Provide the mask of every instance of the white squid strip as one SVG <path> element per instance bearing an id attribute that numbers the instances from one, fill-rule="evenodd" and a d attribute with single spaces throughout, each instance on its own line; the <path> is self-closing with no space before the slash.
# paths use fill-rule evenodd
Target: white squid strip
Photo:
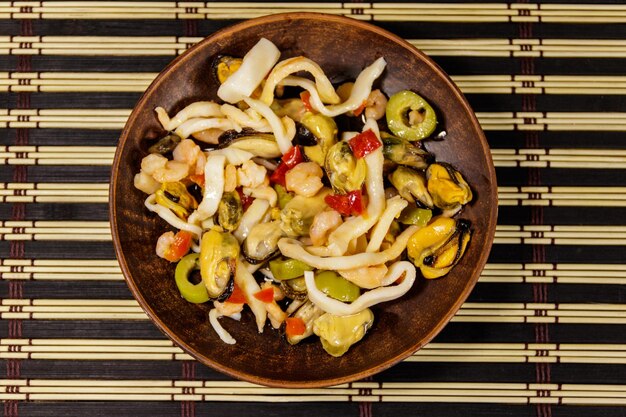
<path id="1" fill-rule="evenodd" d="M 304 276 L 309 299 L 318 307 L 324 311 L 339 316 L 343 316 L 355 314 L 374 305 L 396 299 L 404 295 L 411 289 L 416 277 L 416 269 L 410 262 L 404 261 L 400 261 L 393 264 L 389 269 L 385 281 L 389 281 L 394 282 L 404 274 L 404 280 L 398 285 L 377 288 L 363 294 L 349 305 L 338 300 L 329 297 L 317 288 L 315 284 L 314 275 L 313 271 L 305 271 Z"/>
<path id="2" fill-rule="evenodd" d="M 236 341 L 230 334 L 221 324 L 218 319 L 219 315 L 216 309 L 211 309 L 208 315 L 209 317 L 209 321 L 215 331 L 223 342 L 227 344 L 231 344 L 231 345 L 236 343 Z"/>
<path id="3" fill-rule="evenodd" d="M 324 115 L 330 117 L 334 117 L 355 110 L 363 104 L 367 99 L 372 90 L 373 83 L 382 73 L 386 66 L 386 61 L 381 57 L 361 72 L 355 81 L 350 96 L 345 102 L 335 105 L 325 106 L 314 82 L 301 77 L 287 77 L 281 81 L 281 85 L 292 86 L 297 86 L 306 89 L 310 94 L 310 101 L 311 105 L 315 110 Z"/>
<path id="4" fill-rule="evenodd" d="M 345 270 L 358 268 L 381 264 L 385 263 L 398 257 L 406 247 L 409 239 L 420 227 L 415 226 L 408 226 L 396 239 L 392 246 L 383 251 L 374 253 L 360 253 L 352 255 L 324 257 L 315 255 L 310 253 L 303 247 L 299 241 L 289 238 L 283 238 L 279 240 L 278 246 L 283 256 L 299 260 L 317 269 L 330 270 Z"/>
<path id="5" fill-rule="evenodd" d="M 402 211 L 408 204 L 408 202 L 398 195 L 387 200 L 386 207 L 378 222 L 372 231 L 368 245 L 365 252 L 377 252 L 379 249 L 393 221 Z"/>
<path id="6" fill-rule="evenodd" d="M 169 224 L 174 227 L 180 230 L 184 230 L 194 234 L 199 240 L 202 234 L 202 228 L 196 225 L 184 221 L 177 216 L 169 209 L 156 203 L 156 198 L 155 194 L 151 194 L 145 200 L 144 204 L 150 211 L 155 213 Z"/>
<path id="7" fill-rule="evenodd" d="M 161 107 L 156 107 L 155 109 L 159 121 L 165 130 L 171 131 L 179 127 L 184 122 L 192 118 L 223 117 L 219 104 L 211 101 L 199 101 L 189 105 L 177 113 L 174 117 L 170 118 L 165 109 Z"/>
<path id="8" fill-rule="evenodd" d="M 304 71 L 309 73 L 314 77 L 316 90 L 321 101 L 333 104 L 339 103 L 340 99 L 331 83 L 319 65 L 310 59 L 302 56 L 301 56 L 286 59 L 278 63 L 272 70 L 268 76 L 261 95 L 260 100 L 269 105 L 273 102 L 275 88 L 282 80 L 291 74 Z"/>
<path id="9" fill-rule="evenodd" d="M 327 255 L 338 256 L 345 254 L 349 245 L 350 241 L 366 233 L 377 223 L 385 207 L 383 168 L 384 159 L 382 146 L 364 157 L 367 167 L 366 183 L 365 183 L 369 201 L 365 213 L 359 216 L 355 216 L 348 219 L 328 236 Z M 376 121 L 372 119 L 368 119 L 363 130 L 371 129 L 380 141 L 380 137 Z"/>
<path id="10" fill-rule="evenodd" d="M 287 116 L 284 116 L 281 120 L 268 105 L 259 100 L 248 98 L 244 98 L 244 100 L 251 108 L 259 113 L 267 120 L 271 127 L 280 150 L 284 155 L 292 146 L 292 140 L 296 132 L 295 122 Z"/>
<path id="11" fill-rule="evenodd" d="M 267 120 L 261 118 L 257 119 L 253 119 L 250 115 L 244 112 L 238 108 L 229 104 L 224 104 L 221 108 L 224 115 L 230 120 L 240 126 L 254 129 L 259 132 L 270 132 L 273 130 Z"/>
<path id="12" fill-rule="evenodd" d="M 280 51 L 272 42 L 265 38 L 261 38 L 246 54 L 243 59 L 241 65 L 219 88 L 217 93 L 218 97 L 226 102 L 233 103 L 239 102 L 245 97 L 249 97 L 252 93 L 261 83 L 278 61 L 280 57 Z"/>
<path id="13" fill-rule="evenodd" d="M 241 165 L 245 162 L 253 158 L 255 156 L 252 153 L 241 149 L 230 147 L 221 149 L 208 151 L 207 155 L 215 155 L 213 156 L 221 155 L 225 157 L 228 164 L 236 166 Z"/>
<path id="14" fill-rule="evenodd" d="M 254 294 L 261 290 L 252 273 L 248 269 L 246 263 L 242 262 L 241 259 L 237 259 L 236 271 L 234 279 L 236 284 L 243 292 L 247 302 L 255 317 L 258 330 L 259 333 L 262 333 L 267 317 L 266 304 L 254 297 Z"/>
<path id="15" fill-rule="evenodd" d="M 264 199 L 268 201 L 271 207 L 275 207 L 277 203 L 277 194 L 273 187 L 267 186 L 260 186 L 255 188 L 243 187 L 242 191 L 245 195 L 250 196 L 256 199 L 261 198 L 259 199 Z"/>
<path id="16" fill-rule="evenodd" d="M 187 138 L 194 133 L 209 129 L 217 128 L 223 130 L 229 130 L 233 129 L 239 132 L 242 130 L 241 126 L 226 118 L 194 118 L 186 121 L 175 130 L 176 135 L 177 135 L 183 139 Z"/>
<path id="17" fill-rule="evenodd" d="M 196 210 L 190 216 L 188 221 L 192 223 L 200 222 L 214 215 L 217 210 L 220 201 L 222 197 L 224 186 L 224 169 L 226 162 L 226 157 L 222 155 L 208 155 L 204 169 L 205 185 L 202 200 Z"/>
<path id="18" fill-rule="evenodd" d="M 233 234 L 241 244 L 245 240 L 251 229 L 257 224 L 261 222 L 270 206 L 270 203 L 264 199 L 256 198 L 244 213 L 238 227 L 233 233 Z"/>

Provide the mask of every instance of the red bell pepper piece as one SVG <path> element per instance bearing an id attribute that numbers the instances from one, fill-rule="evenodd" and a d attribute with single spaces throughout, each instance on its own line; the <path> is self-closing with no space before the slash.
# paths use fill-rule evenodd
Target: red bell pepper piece
<path id="1" fill-rule="evenodd" d="M 282 156 L 281 161 L 276 169 L 270 177 L 270 181 L 285 186 L 285 176 L 287 172 L 298 164 L 304 161 L 303 155 L 299 146 L 293 146 L 289 151 Z"/>
<path id="2" fill-rule="evenodd" d="M 192 242 L 192 234 L 189 232 L 183 230 L 179 230 L 174 236 L 174 240 L 167 250 L 165 251 L 164 256 L 165 259 L 171 262 L 177 262 L 185 255 L 189 252 Z"/>
<path id="3" fill-rule="evenodd" d="M 341 214 L 345 216 L 362 214 L 364 210 L 363 199 L 362 194 L 360 190 L 356 190 L 346 194 L 330 194 L 325 197 L 325 202 L 332 208 Z"/>
<path id="4" fill-rule="evenodd" d="M 311 95 L 308 91 L 304 91 L 300 93 L 300 97 L 307 112 L 315 112 L 315 111 L 311 105 L 310 100 Z"/>
<path id="5" fill-rule="evenodd" d="M 246 303 L 246 299 L 244 294 L 242 290 L 236 285 L 238 284 L 234 284 L 234 287 L 232 292 L 230 296 L 225 301 L 225 302 L 230 303 L 241 304 Z"/>
<path id="6" fill-rule="evenodd" d="M 249 206 L 251 205 L 254 200 L 254 198 L 250 196 L 244 194 L 243 191 L 242 187 L 237 187 L 236 190 L 239 195 L 242 205 L 243 211 L 246 211 Z"/>
<path id="7" fill-rule="evenodd" d="M 377 137 L 375 133 L 370 129 L 365 131 L 350 139 L 348 143 L 353 153 L 357 158 L 361 158 L 367 155 L 382 146 L 381 141 Z"/>
<path id="8" fill-rule="evenodd" d="M 255 298 L 265 303 L 271 303 L 274 299 L 274 288 L 272 287 L 268 287 L 253 294 Z"/>
<path id="9" fill-rule="evenodd" d="M 189 175 L 189 179 L 193 182 L 199 186 L 203 188 L 205 184 L 205 176 L 202 174 L 191 174 L 193 175 Z"/>
<path id="10" fill-rule="evenodd" d="M 303 319 L 298 317 L 290 317 L 286 319 L 286 326 L 285 328 L 287 337 L 299 336 L 305 333 L 306 329 L 306 325 Z"/>
<path id="11" fill-rule="evenodd" d="M 353 114 L 358 117 L 364 111 L 366 107 L 366 101 L 362 101 L 364 102 L 358 107 L 354 110 L 353 109 Z"/>

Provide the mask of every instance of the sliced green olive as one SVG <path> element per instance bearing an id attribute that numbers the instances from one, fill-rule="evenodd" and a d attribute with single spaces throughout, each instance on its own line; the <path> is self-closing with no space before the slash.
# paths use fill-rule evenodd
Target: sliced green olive
<path id="1" fill-rule="evenodd" d="M 200 267 L 202 280 L 207 289 L 208 294 L 211 299 L 221 299 L 232 284 L 236 266 L 236 262 L 239 255 L 240 249 L 239 243 L 235 237 L 229 233 L 211 229 L 203 234 L 201 242 L 200 253 Z"/>
<path id="2" fill-rule="evenodd" d="M 198 284 L 191 283 L 189 279 L 193 272 L 200 269 L 199 262 L 199 253 L 193 253 L 185 256 L 178 262 L 175 272 L 175 282 L 183 298 L 192 303 L 204 303 L 210 300 L 206 287 L 201 280 Z"/>
<path id="3" fill-rule="evenodd" d="M 416 200 L 428 208 L 433 208 L 433 203 L 432 198 L 428 192 L 426 180 L 425 176 L 420 172 L 404 166 L 400 166 L 389 176 L 389 180 L 397 190 L 401 197 L 412 203 Z"/>
<path id="4" fill-rule="evenodd" d="M 367 173 L 367 166 L 364 158 L 356 158 L 353 154 L 347 142 L 341 141 L 332 146 L 328 151 L 324 165 L 326 173 L 333 188 L 339 192 L 345 194 L 356 190 L 360 190 L 365 180 Z"/>
<path id="5" fill-rule="evenodd" d="M 160 189 L 155 192 L 155 199 L 156 203 L 169 209 L 177 215 L 180 219 L 186 220 L 192 210 L 196 209 L 198 205 L 194 197 L 190 194 L 185 185 L 180 182 L 166 182 L 162 184 Z"/>
<path id="6" fill-rule="evenodd" d="M 413 205 L 409 205 L 403 210 L 398 218 L 398 222 L 406 225 L 410 225 L 425 226 L 431 220 L 432 216 L 432 210 L 428 209 L 419 208 Z"/>
<path id="7" fill-rule="evenodd" d="M 351 302 L 357 299 L 360 295 L 360 289 L 358 286 L 342 277 L 333 271 L 323 271 L 316 274 L 315 279 L 316 287 L 330 297 L 345 302 Z"/>
<path id="8" fill-rule="evenodd" d="M 437 125 L 437 119 L 435 111 L 426 100 L 414 92 L 407 90 L 403 90 L 391 96 L 387 104 L 386 111 L 386 118 L 389 129 L 393 134 L 403 139 L 411 141 L 415 141 L 423 139 L 432 134 Z"/>
<path id="9" fill-rule="evenodd" d="M 327 152 L 337 141 L 337 137 L 338 129 L 335 121 L 331 118 L 320 114 L 306 113 L 302 118 L 300 122 L 314 135 L 317 140 L 317 144 L 312 146 L 304 146 L 303 151 L 308 160 L 318 163 L 320 166 L 324 166 Z"/>
<path id="10" fill-rule="evenodd" d="M 218 216 L 218 224 L 224 229 L 231 232 L 237 229 L 238 226 L 243 215 L 243 207 L 241 199 L 237 191 L 233 192 L 224 192 L 220 201 L 217 212 Z"/>
<path id="11" fill-rule="evenodd" d="M 280 281 L 289 280 L 303 276 L 305 271 L 312 271 L 314 268 L 303 262 L 292 258 L 287 258 L 281 257 L 269 261 L 269 267 L 272 274 L 275 279 Z"/>

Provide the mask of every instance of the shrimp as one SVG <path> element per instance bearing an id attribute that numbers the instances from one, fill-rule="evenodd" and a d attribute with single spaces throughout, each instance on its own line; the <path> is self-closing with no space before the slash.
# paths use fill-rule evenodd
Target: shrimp
<path id="1" fill-rule="evenodd" d="M 152 175 L 155 180 L 162 183 L 165 182 L 174 182 L 179 181 L 183 179 L 189 175 L 190 170 L 190 166 L 185 163 L 177 161 L 170 160 L 161 168 L 155 170 Z"/>
<path id="2" fill-rule="evenodd" d="M 141 171 L 134 176 L 134 187 L 147 194 L 152 194 L 160 188 L 161 184 L 155 180 L 154 180 L 152 176 Z"/>
<path id="3" fill-rule="evenodd" d="M 286 173 L 285 178 L 286 186 L 287 190 L 292 191 L 299 195 L 310 197 L 314 196 L 323 186 L 322 182 L 323 172 L 320 166 L 314 162 L 305 162 L 297 165 Z"/>
<path id="4" fill-rule="evenodd" d="M 313 245 L 317 246 L 321 246 L 325 244 L 329 234 L 337 228 L 342 222 L 342 217 L 336 210 L 328 210 L 319 213 L 314 216 L 309 232 L 310 237 Z"/>
<path id="5" fill-rule="evenodd" d="M 387 103 L 387 99 L 385 95 L 378 89 L 371 91 L 366 101 L 365 114 L 365 118 L 372 118 L 376 120 L 380 119 L 385 115 L 385 111 Z"/>
<path id="6" fill-rule="evenodd" d="M 250 160 L 244 162 L 240 168 L 237 171 L 238 185 L 245 187 L 254 188 L 264 183 L 266 178 L 267 170 L 265 167 L 258 165 L 252 161 Z"/>
<path id="7" fill-rule="evenodd" d="M 263 185 L 265 186 L 261 186 L 254 188 L 243 187 L 243 193 L 254 198 L 260 198 L 265 199 L 269 202 L 271 207 L 275 207 L 277 203 L 277 199 L 278 199 L 276 191 L 272 187 L 268 185 Z"/>
<path id="8" fill-rule="evenodd" d="M 215 301 L 214 306 L 220 316 L 225 316 L 229 317 L 240 313 L 243 309 L 244 303 L 221 302 Z"/>
<path id="9" fill-rule="evenodd" d="M 174 233 L 171 231 L 169 231 L 164 233 L 158 238 L 155 251 L 158 256 L 166 260 L 166 253 L 169 249 L 172 244 L 174 243 L 175 237 Z"/>
<path id="10" fill-rule="evenodd" d="M 193 140 L 189 139 L 183 139 L 176 147 L 173 151 L 173 160 L 186 163 L 189 165 L 193 165 L 197 162 L 198 157 L 202 152 L 200 148 Z"/>
<path id="11" fill-rule="evenodd" d="M 141 171 L 149 175 L 153 175 L 154 172 L 158 169 L 164 168 L 168 160 L 167 158 L 162 155 L 155 153 L 149 154 L 142 159 L 141 164 Z"/>

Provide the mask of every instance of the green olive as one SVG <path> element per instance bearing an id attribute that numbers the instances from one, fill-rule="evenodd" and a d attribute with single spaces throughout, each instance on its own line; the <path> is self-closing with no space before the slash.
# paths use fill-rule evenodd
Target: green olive
<path id="1" fill-rule="evenodd" d="M 432 217 L 432 211 L 428 209 L 419 208 L 413 205 L 409 205 L 402 211 L 398 219 L 399 222 L 406 225 L 410 225 L 425 226 L 429 222 Z"/>
<path id="2" fill-rule="evenodd" d="M 201 282 L 194 284 L 189 281 L 189 278 L 192 272 L 200 269 L 198 261 L 200 255 L 197 253 L 193 253 L 185 256 L 178 262 L 175 272 L 175 281 L 179 291 L 184 299 L 192 303 L 204 303 L 209 301 L 209 296 L 205 285 Z"/>
<path id="3" fill-rule="evenodd" d="M 351 302 L 357 299 L 360 295 L 360 289 L 358 286 L 342 277 L 333 271 L 322 271 L 315 275 L 315 283 L 317 288 L 332 298 L 345 302 Z"/>
<path id="4" fill-rule="evenodd" d="M 277 193 L 278 205 L 281 210 L 284 209 L 288 202 L 294 197 L 293 193 L 290 192 L 285 189 L 286 188 L 279 184 L 274 184 L 274 189 Z"/>
<path id="5" fill-rule="evenodd" d="M 364 158 L 356 158 L 353 154 L 347 142 L 341 141 L 332 146 L 328 151 L 326 156 L 325 167 L 326 173 L 333 188 L 343 194 L 356 190 L 360 190 L 366 178 L 367 172 L 367 166 Z"/>
<path id="6" fill-rule="evenodd" d="M 386 118 L 389 129 L 395 135 L 403 139 L 411 141 L 415 141 L 423 139 L 431 135 L 437 125 L 437 119 L 435 111 L 426 100 L 414 92 L 407 90 L 403 90 L 391 96 L 387 104 L 386 111 Z"/>
<path id="7" fill-rule="evenodd" d="M 287 258 L 281 257 L 269 261 L 269 267 L 272 274 L 275 279 L 280 281 L 289 280 L 303 276 L 305 271 L 312 271 L 314 268 L 303 262 L 292 258 Z"/>

